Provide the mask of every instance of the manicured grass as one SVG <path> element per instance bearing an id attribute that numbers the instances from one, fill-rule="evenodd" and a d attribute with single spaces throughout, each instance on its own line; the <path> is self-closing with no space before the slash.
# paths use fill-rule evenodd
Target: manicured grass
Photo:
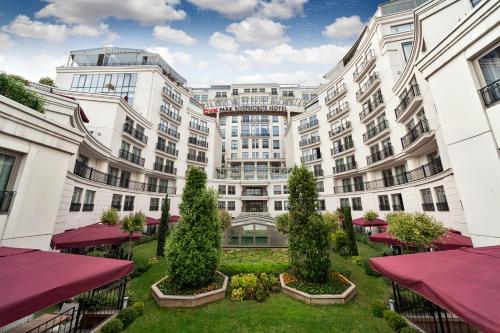
<path id="1" fill-rule="evenodd" d="M 261 273 L 263 272 L 271 274 L 278 275 L 289 268 L 289 259 L 287 249 L 228 249 L 223 251 L 219 268 L 220 271 L 227 275 L 233 275 L 241 273 Z"/>
<path id="2" fill-rule="evenodd" d="M 127 328 L 126 332 L 298 332 L 392 332 L 384 320 L 371 316 L 370 302 L 376 299 L 386 300 L 391 291 L 381 278 L 367 276 L 362 268 L 352 263 L 350 259 L 344 259 L 333 253 L 334 266 L 351 271 L 351 279 L 358 287 L 358 295 L 348 305 L 313 306 L 294 300 L 281 293 L 272 296 L 262 303 L 251 301 L 232 302 L 229 298 L 196 309 L 167 309 L 158 307 L 150 295 L 150 286 L 164 276 L 166 264 L 163 258 L 141 276 L 129 282 L 128 293 L 135 301 L 145 301 L 145 314 Z M 244 269 L 249 272 L 252 267 L 261 269 L 265 268 L 269 272 L 278 273 L 281 266 L 285 270 L 288 266 L 288 255 L 286 250 L 230 250 L 224 253 L 220 271 L 237 272 Z M 146 260 L 155 255 L 156 241 L 134 247 L 134 260 Z M 360 254 L 365 258 L 380 252 L 365 244 L 358 243 Z"/>

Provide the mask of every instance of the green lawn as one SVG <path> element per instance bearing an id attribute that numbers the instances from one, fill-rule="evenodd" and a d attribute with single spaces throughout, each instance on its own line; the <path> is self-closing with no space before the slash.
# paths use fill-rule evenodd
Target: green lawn
<path id="1" fill-rule="evenodd" d="M 351 270 L 352 274 L 351 279 L 358 287 L 358 296 L 347 305 L 311 306 L 292 299 L 281 293 L 272 296 L 262 303 L 252 301 L 232 302 L 230 298 L 195 309 L 167 309 L 158 307 L 150 295 L 150 286 L 165 274 L 165 261 L 161 260 L 140 277 L 134 279 L 129 283 L 128 292 L 135 300 L 145 301 L 145 314 L 131 325 L 125 332 L 289 332 L 392 332 L 383 320 L 372 316 L 370 306 L 371 300 L 388 298 L 391 290 L 384 284 L 382 279 L 367 276 L 362 268 L 334 254 L 332 258 L 335 267 Z M 247 272 L 253 269 L 258 271 L 277 272 L 288 267 L 288 255 L 286 250 L 254 249 L 256 250 L 228 250 L 224 252 L 219 270 L 229 273 L 241 271 Z M 134 247 L 134 260 L 146 260 L 155 255 L 156 241 Z M 366 257 L 380 253 L 366 244 L 358 243 L 361 256 Z"/>

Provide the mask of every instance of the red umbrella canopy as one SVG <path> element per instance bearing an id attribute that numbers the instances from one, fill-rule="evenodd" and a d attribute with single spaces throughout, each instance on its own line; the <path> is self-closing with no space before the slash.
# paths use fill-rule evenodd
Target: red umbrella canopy
<path id="1" fill-rule="evenodd" d="M 384 227 L 388 225 L 387 222 L 382 219 L 377 218 L 371 221 L 364 218 L 365 217 L 359 217 L 361 218 L 354 219 L 352 222 L 354 225 L 362 227 Z"/>
<path id="2" fill-rule="evenodd" d="M 146 224 L 149 225 L 159 225 L 160 223 L 160 219 L 156 219 L 151 217 L 146 217 Z"/>
<path id="3" fill-rule="evenodd" d="M 174 223 L 177 222 L 182 218 L 178 215 L 172 215 L 168 218 L 168 222 L 170 223 Z"/>

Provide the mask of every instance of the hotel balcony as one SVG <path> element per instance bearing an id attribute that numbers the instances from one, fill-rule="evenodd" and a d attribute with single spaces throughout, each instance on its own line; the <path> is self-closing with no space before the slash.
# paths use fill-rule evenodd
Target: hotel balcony
<path id="1" fill-rule="evenodd" d="M 171 90 L 167 89 L 167 87 L 163 87 L 162 94 L 165 96 L 170 100 L 180 106 L 184 105 L 183 104 L 183 100 L 179 97 L 174 94 Z"/>
<path id="2" fill-rule="evenodd" d="M 241 122 L 244 123 L 270 123 L 270 119 L 269 118 L 265 119 L 260 118 L 255 120 L 252 120 L 250 116 L 250 119 L 241 119 Z"/>
<path id="3" fill-rule="evenodd" d="M 177 168 L 175 168 L 171 165 L 164 165 L 160 163 L 154 163 L 153 166 L 153 170 L 171 174 L 174 175 L 178 174 L 177 173 Z"/>
<path id="4" fill-rule="evenodd" d="M 430 132 L 428 121 L 425 119 L 421 119 L 406 135 L 401 138 L 402 149 L 403 148 L 404 149 L 410 146 L 425 134 Z"/>
<path id="5" fill-rule="evenodd" d="M 323 169 L 314 169 L 313 172 L 314 177 L 318 178 L 319 177 L 324 177 L 324 173 Z"/>
<path id="6" fill-rule="evenodd" d="M 208 158 L 205 157 L 200 155 L 190 154 L 188 152 L 187 156 L 187 160 L 192 161 L 198 162 L 200 163 L 207 164 L 208 162 Z"/>
<path id="7" fill-rule="evenodd" d="M 163 134 L 169 137 L 170 138 L 177 140 L 180 138 L 180 133 L 176 130 L 174 130 L 162 124 L 159 124 L 158 129 L 160 134 Z"/>
<path id="8" fill-rule="evenodd" d="M 259 197 L 268 196 L 268 193 L 266 189 L 262 189 L 258 188 L 260 189 L 243 189 L 242 192 L 241 196 L 248 197 L 248 196 L 252 196 Z"/>
<path id="9" fill-rule="evenodd" d="M 319 160 L 321 160 L 321 155 L 319 154 L 309 154 L 311 155 L 307 155 L 301 156 L 300 161 L 301 159 L 301 163 L 307 163 Z"/>
<path id="10" fill-rule="evenodd" d="M 342 96 L 347 92 L 347 89 L 345 84 L 342 84 L 341 87 L 338 88 L 332 92 L 329 93 L 325 98 L 325 102 L 327 105 L 336 100 Z"/>
<path id="11" fill-rule="evenodd" d="M 287 180 L 290 170 L 289 168 L 270 168 L 255 170 L 247 171 L 243 172 L 241 168 L 231 168 L 227 169 L 221 168 L 216 168 L 216 178 L 219 179 L 244 180 Z"/>
<path id="12" fill-rule="evenodd" d="M 380 79 L 377 72 L 373 72 L 369 77 L 367 81 L 360 88 L 356 93 L 356 99 L 359 103 L 360 102 L 364 99 L 370 95 L 379 84 L 380 83 Z"/>
<path id="13" fill-rule="evenodd" d="M 199 140 L 195 137 L 189 137 L 188 140 L 188 144 L 193 145 L 197 147 L 201 147 L 207 149 L 208 149 L 208 142 L 204 140 Z"/>
<path id="14" fill-rule="evenodd" d="M 241 132 L 241 137 L 270 137 L 270 133 L 268 132 L 262 132 L 258 131 L 256 132 Z"/>
<path id="15" fill-rule="evenodd" d="M 345 143 L 340 145 L 334 146 L 331 150 L 331 155 L 333 156 L 337 156 L 343 153 L 345 153 L 353 149 L 354 148 L 354 144 L 353 141 L 349 141 Z"/>
<path id="16" fill-rule="evenodd" d="M 353 75 L 353 79 L 355 82 L 359 82 L 368 71 L 375 62 L 376 58 L 375 54 L 373 50 L 369 50 L 368 54 L 365 57 L 358 68 L 354 71 Z"/>
<path id="17" fill-rule="evenodd" d="M 299 133 L 309 130 L 315 129 L 315 128 L 319 127 L 319 122 L 317 119 L 313 119 L 315 120 L 310 121 L 299 126 L 298 129 Z"/>
<path id="18" fill-rule="evenodd" d="M 356 161 L 352 161 L 354 162 L 342 164 L 337 166 L 333 167 L 333 174 L 337 174 L 346 172 L 350 171 L 355 170 L 357 169 L 357 165 Z"/>
<path id="19" fill-rule="evenodd" d="M 392 146 L 388 145 L 390 146 L 388 146 L 382 150 L 375 153 L 366 157 L 368 166 L 369 165 L 378 162 L 387 158 L 393 155 L 394 154 Z"/>
<path id="20" fill-rule="evenodd" d="M 132 126 L 131 124 L 127 123 L 125 123 L 123 127 L 123 132 L 127 134 L 131 137 L 137 142 L 138 142 L 142 145 L 146 145 L 148 141 L 148 137 L 141 131 L 139 131 Z"/>
<path id="21" fill-rule="evenodd" d="M 481 95 L 483 102 L 486 107 L 488 107 L 493 104 L 500 100 L 500 79 L 498 80 L 493 82 L 487 85 L 479 90 L 479 94 Z"/>
<path id="22" fill-rule="evenodd" d="M 418 84 L 413 84 L 409 90 L 406 94 L 402 99 L 399 105 L 396 107 L 395 112 L 396 120 L 400 122 L 404 122 L 411 117 L 411 116 L 419 107 L 422 103 L 422 96 L 421 96 Z"/>
<path id="23" fill-rule="evenodd" d="M 447 201 L 443 202 L 436 202 L 436 207 L 438 211 L 449 211 L 449 206 Z"/>
<path id="24" fill-rule="evenodd" d="M 378 95 L 372 100 L 363 105 L 363 110 L 360 114 L 359 112 L 360 121 L 365 124 L 379 114 L 380 111 L 384 109 L 385 105 L 382 95 Z"/>
<path id="25" fill-rule="evenodd" d="M 129 151 L 124 149 L 120 149 L 119 152 L 119 157 L 128 161 L 132 163 L 143 167 L 145 163 L 145 159 L 143 158 L 139 155 L 137 155 Z"/>
<path id="26" fill-rule="evenodd" d="M 365 144 L 369 144 L 371 143 L 382 136 L 382 134 L 388 132 L 389 126 L 388 120 L 384 120 L 374 127 L 370 129 L 365 133 L 363 135 L 363 140 Z"/>
<path id="27" fill-rule="evenodd" d="M 423 211 L 435 211 L 435 208 L 434 203 L 422 203 L 422 207 Z"/>
<path id="28" fill-rule="evenodd" d="M 351 130 L 351 125 L 350 121 L 349 121 L 344 124 L 336 127 L 329 131 L 329 135 L 330 139 L 336 138 L 337 137 L 341 135 L 339 134 L 346 133 Z"/>
<path id="29" fill-rule="evenodd" d="M 320 142 L 320 138 L 319 136 L 315 136 L 308 139 L 301 140 L 299 143 L 299 146 L 302 148 L 308 147 L 313 145 L 321 143 Z"/>
<path id="30" fill-rule="evenodd" d="M 195 122 L 190 122 L 189 125 L 190 128 L 203 133 L 207 133 L 209 132 L 209 128 L 205 126 L 203 126 L 199 124 L 193 123 Z"/>
<path id="31" fill-rule="evenodd" d="M 342 116 L 343 115 L 347 114 L 350 109 L 348 102 L 347 101 L 338 107 L 332 110 L 327 113 L 327 120 L 330 121 L 334 120 Z"/>
<path id="32" fill-rule="evenodd" d="M 176 157 L 178 156 L 178 150 L 165 144 L 161 144 L 160 142 L 157 142 L 156 149 L 162 152 L 171 156 Z"/>
<path id="33" fill-rule="evenodd" d="M 160 115 L 162 115 L 171 120 L 179 124 L 181 123 L 182 117 L 174 113 L 165 106 L 161 104 L 160 109 Z"/>

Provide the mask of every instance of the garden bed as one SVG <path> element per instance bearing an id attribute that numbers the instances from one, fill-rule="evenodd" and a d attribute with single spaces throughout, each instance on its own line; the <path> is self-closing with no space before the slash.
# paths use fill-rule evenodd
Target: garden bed
<path id="1" fill-rule="evenodd" d="M 280 274 L 280 281 L 283 292 L 291 297 L 309 304 L 345 304 L 356 295 L 356 286 L 346 278 L 337 272 L 332 272 L 331 275 L 330 280 L 326 283 L 321 284 L 301 281 L 289 273 L 284 273 Z"/>
<path id="2" fill-rule="evenodd" d="M 228 277 L 217 271 L 217 275 L 214 281 L 207 286 L 202 288 L 185 290 L 180 291 L 180 290 L 173 288 L 168 283 L 168 277 L 165 277 L 151 286 L 152 294 L 153 297 L 160 307 L 195 307 L 214 302 L 221 299 L 224 299 L 228 282 Z"/>

